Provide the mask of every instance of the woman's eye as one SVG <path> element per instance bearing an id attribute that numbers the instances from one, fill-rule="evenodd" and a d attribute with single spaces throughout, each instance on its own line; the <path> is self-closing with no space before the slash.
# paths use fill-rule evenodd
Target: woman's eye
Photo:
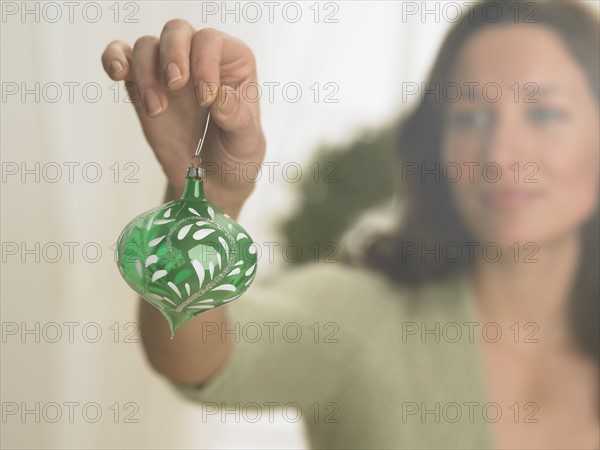
<path id="1" fill-rule="evenodd" d="M 452 127 L 459 130 L 463 129 L 488 127 L 491 123 L 492 119 L 489 113 L 482 111 L 466 111 L 464 112 L 453 114 L 450 120 L 450 123 Z"/>
<path id="2" fill-rule="evenodd" d="M 531 121 L 538 124 L 542 124 L 561 120 L 564 116 L 557 110 L 552 108 L 544 107 L 537 107 L 528 112 L 528 116 Z"/>

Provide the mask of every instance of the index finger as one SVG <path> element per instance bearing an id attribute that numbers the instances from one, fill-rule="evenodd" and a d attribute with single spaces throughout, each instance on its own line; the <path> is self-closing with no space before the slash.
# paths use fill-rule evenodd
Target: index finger
<path id="1" fill-rule="evenodd" d="M 221 33 L 213 29 L 208 28 L 197 31 L 192 38 L 191 69 L 191 76 L 194 83 L 197 98 L 201 106 L 207 106 L 214 101 L 220 81 L 220 73 L 221 57 L 223 49 L 223 37 Z"/>

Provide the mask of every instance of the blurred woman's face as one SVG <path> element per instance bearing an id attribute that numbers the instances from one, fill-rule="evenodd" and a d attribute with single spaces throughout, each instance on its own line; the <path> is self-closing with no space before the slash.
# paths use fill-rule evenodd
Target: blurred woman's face
<path id="1" fill-rule="evenodd" d="M 506 25 L 484 29 L 468 40 L 457 59 L 452 80 L 463 88 L 459 101 L 448 86 L 446 99 L 442 96 L 446 111 L 443 145 L 443 166 L 451 183 L 453 196 L 464 221 L 480 242 L 495 242 L 503 246 L 533 242 L 540 246 L 577 229 L 597 209 L 599 182 L 599 109 L 583 70 L 554 31 L 540 25 Z M 462 168 L 462 174 L 457 176 L 457 167 Z"/>

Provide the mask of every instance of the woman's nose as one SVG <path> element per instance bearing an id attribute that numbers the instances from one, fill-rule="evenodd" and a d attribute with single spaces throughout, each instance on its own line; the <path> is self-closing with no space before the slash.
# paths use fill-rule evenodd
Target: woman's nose
<path id="1" fill-rule="evenodd" d="M 484 142 L 482 158 L 487 163 L 498 165 L 504 173 L 508 171 L 510 166 L 517 162 L 523 162 L 530 154 L 530 140 L 527 133 L 526 124 L 519 113 L 517 108 L 509 106 L 507 107 L 499 107 L 492 123 L 488 129 L 485 142 Z"/>

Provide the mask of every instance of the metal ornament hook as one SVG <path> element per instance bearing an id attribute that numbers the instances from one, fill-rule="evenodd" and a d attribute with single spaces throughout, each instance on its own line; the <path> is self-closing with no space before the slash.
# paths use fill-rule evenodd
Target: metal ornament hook
<path id="1" fill-rule="evenodd" d="M 187 177 L 202 178 L 204 170 L 199 166 L 201 162 L 200 153 L 204 143 L 207 132 L 208 127 L 210 120 L 210 109 L 208 113 L 203 133 L 198 142 L 194 155 L 191 159 L 190 164 L 191 165 L 188 169 Z M 197 160 L 197 164 L 193 164 L 195 159 Z"/>

